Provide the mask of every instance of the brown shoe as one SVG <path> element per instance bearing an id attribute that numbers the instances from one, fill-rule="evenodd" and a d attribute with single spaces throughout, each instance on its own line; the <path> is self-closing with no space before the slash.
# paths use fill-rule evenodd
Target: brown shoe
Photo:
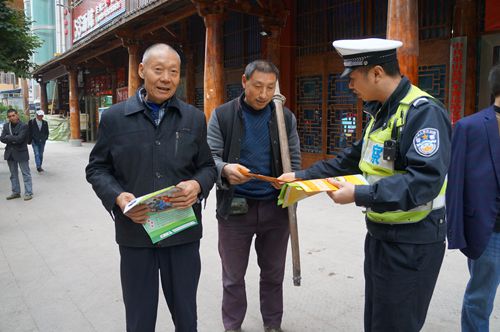
<path id="1" fill-rule="evenodd" d="M 19 198 L 21 197 L 19 193 L 13 193 L 5 198 L 8 200 L 10 200 L 14 199 Z"/>

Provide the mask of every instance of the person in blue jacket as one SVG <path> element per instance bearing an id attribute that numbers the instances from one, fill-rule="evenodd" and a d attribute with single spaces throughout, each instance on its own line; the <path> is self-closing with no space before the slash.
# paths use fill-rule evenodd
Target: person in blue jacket
<path id="1" fill-rule="evenodd" d="M 414 85 L 400 73 L 396 50 L 403 44 L 399 41 L 380 39 L 336 40 L 333 45 L 343 58 L 345 70 L 341 77 L 349 77 L 349 88 L 365 102 L 364 110 L 370 119 L 365 128 L 363 138 L 345 149 L 337 158 L 319 161 L 307 169 L 281 175 L 281 180 L 322 178 L 361 173 L 367 178 L 369 185 L 356 185 L 330 180 L 339 189 L 329 195 L 338 204 L 354 203 L 366 208 L 366 225 L 368 231 L 365 242 L 365 298 L 364 325 L 365 331 L 419 331 L 423 326 L 444 255 L 446 230 L 444 202 L 445 180 L 450 158 L 451 125 L 446 111 L 440 102 Z"/>
<path id="2" fill-rule="evenodd" d="M 452 161 L 448 173 L 448 188 L 446 194 L 448 229 L 448 241 L 450 249 L 460 249 L 467 258 L 470 277 L 465 293 L 462 308 L 461 325 L 464 332 L 474 331 L 476 332 L 489 331 L 489 318 L 492 312 L 496 293 L 500 280 L 500 141 L 499 133 L 500 123 L 500 63 L 491 69 L 489 75 L 489 83 L 494 102 L 491 106 L 477 113 L 462 119 L 455 124 L 452 143 Z"/>

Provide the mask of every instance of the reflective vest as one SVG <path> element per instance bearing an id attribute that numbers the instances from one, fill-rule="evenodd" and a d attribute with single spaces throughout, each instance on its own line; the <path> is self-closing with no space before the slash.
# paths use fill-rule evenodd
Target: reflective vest
<path id="1" fill-rule="evenodd" d="M 375 122 L 375 117 L 371 115 L 371 119 L 368 125 L 363 140 L 363 144 L 361 158 L 359 163 L 359 167 L 370 184 L 372 184 L 384 177 L 388 177 L 397 174 L 403 174 L 407 171 L 394 170 L 394 160 L 383 160 L 384 141 L 395 139 L 399 139 L 392 134 L 395 125 L 398 133 L 400 127 L 404 126 L 408 111 L 411 105 L 416 106 L 421 102 L 427 102 L 428 98 L 434 99 L 432 96 L 412 85 L 406 96 L 401 100 L 398 108 L 394 115 L 389 119 L 385 128 L 381 127 L 373 131 L 371 130 Z M 440 192 L 435 199 L 423 205 L 418 206 L 408 211 L 398 210 L 379 213 L 367 208 L 366 214 L 370 221 L 381 223 L 394 224 L 412 223 L 420 221 L 426 217 L 432 210 L 444 207 L 446 186 L 446 179 Z"/>

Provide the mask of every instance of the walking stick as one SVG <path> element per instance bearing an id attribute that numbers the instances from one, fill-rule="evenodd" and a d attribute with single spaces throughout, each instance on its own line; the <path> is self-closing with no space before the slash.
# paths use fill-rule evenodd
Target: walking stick
<path id="1" fill-rule="evenodd" d="M 278 127 L 279 139 L 283 171 L 285 173 L 292 171 L 288 141 L 288 137 L 285 124 L 283 106 L 286 100 L 286 98 L 280 93 L 279 82 L 277 80 L 275 91 L 273 98 L 276 108 L 276 115 Z M 301 281 L 300 257 L 296 210 L 296 204 L 288 207 L 288 211 L 292 256 L 293 278 L 294 286 L 300 286 Z"/>

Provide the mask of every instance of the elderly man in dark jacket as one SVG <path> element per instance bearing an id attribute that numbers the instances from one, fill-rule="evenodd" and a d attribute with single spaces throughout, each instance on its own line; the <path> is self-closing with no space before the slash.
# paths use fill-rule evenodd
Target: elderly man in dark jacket
<path id="1" fill-rule="evenodd" d="M 21 169 L 25 190 L 24 200 L 31 200 L 33 195 L 32 188 L 32 181 L 29 166 L 29 155 L 27 146 L 28 134 L 28 126 L 19 119 L 18 112 L 14 109 L 9 109 L 7 112 L 8 122 L 4 124 L 1 136 L 0 141 L 6 144 L 4 155 L 4 159 L 7 160 L 11 176 L 10 177 L 12 189 L 12 194 L 5 198 L 9 200 L 21 197 L 20 193 L 21 193 L 18 171 L 18 167 Z"/>
<path id="2" fill-rule="evenodd" d="M 146 50 L 139 68 L 139 76 L 144 79 L 144 87 L 126 101 L 113 106 L 102 114 L 97 142 L 90 155 L 90 160 L 86 170 L 87 178 L 104 206 L 114 218 L 117 241 L 121 257 L 121 279 L 126 315 L 127 331 L 155 331 L 160 273 L 162 288 L 177 331 L 189 332 L 197 330 L 196 295 L 200 271 L 199 241 L 202 235 L 200 200 L 207 197 L 216 179 L 216 169 L 206 139 L 206 123 L 204 113 L 178 99 L 175 94 L 180 78 L 180 57 L 174 49 L 164 44 L 156 44 Z M 148 220 L 146 205 L 139 205 L 126 214 L 122 212 L 127 204 L 135 198 L 174 185 L 179 189 L 172 197 L 173 206 L 181 208 L 193 207 L 198 225 L 153 244 L 142 225 Z"/>

